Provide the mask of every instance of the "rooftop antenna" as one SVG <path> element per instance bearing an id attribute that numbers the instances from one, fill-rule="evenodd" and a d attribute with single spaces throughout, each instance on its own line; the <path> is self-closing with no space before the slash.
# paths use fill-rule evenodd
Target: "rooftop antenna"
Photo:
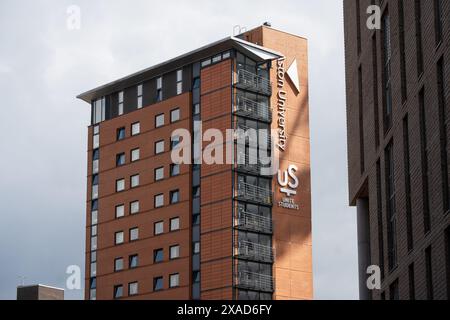
<path id="1" fill-rule="evenodd" d="M 18 276 L 18 277 L 20 280 L 21 286 L 24 286 L 25 284 L 25 280 L 28 278 L 24 276 Z"/>
<path id="2" fill-rule="evenodd" d="M 246 32 L 247 30 L 247 28 L 239 25 L 235 25 L 233 28 L 233 36 L 237 36 L 241 34 Z"/>

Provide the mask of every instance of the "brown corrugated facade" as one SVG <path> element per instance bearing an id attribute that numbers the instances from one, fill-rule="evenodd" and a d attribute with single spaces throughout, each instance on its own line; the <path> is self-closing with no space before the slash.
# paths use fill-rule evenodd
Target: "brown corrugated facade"
<path id="1" fill-rule="evenodd" d="M 233 38 L 222 41 L 81 95 L 82 100 L 92 103 L 92 123 L 88 131 L 88 171 L 85 299 L 312 299 L 312 254 L 307 40 L 263 26 Z M 280 170 L 269 176 L 263 176 L 248 163 L 214 164 L 198 163 L 197 149 L 207 153 L 211 145 L 222 145 L 224 152 L 230 146 L 236 152 L 236 134 L 226 135 L 227 130 L 247 127 L 270 130 L 274 141 L 270 153 L 279 148 Z M 171 157 L 171 142 L 173 130 L 185 128 L 192 134 L 192 164 L 182 164 L 175 169 Z M 210 128 L 223 133 L 224 141 L 198 141 Z M 283 151 L 276 143 L 281 124 L 286 142 Z M 293 194 L 282 193 L 279 179 L 287 178 L 285 188 L 290 188 Z M 278 109 L 280 94 L 285 105 Z M 295 73 L 299 78 L 299 87 L 294 83 Z"/>
<path id="2" fill-rule="evenodd" d="M 348 143 L 349 203 L 357 206 L 360 280 L 360 299 L 448 299 L 450 295 L 450 263 L 449 164 L 450 118 L 450 2 L 441 0 L 423 1 L 392 0 L 386 1 L 344 0 Z M 367 267 L 373 265 L 380 267 L 381 288 L 369 290 L 366 284 L 368 278 Z M 380 29 L 369 29 L 365 22 L 374 22 L 366 12 L 370 5 L 380 5 Z"/>

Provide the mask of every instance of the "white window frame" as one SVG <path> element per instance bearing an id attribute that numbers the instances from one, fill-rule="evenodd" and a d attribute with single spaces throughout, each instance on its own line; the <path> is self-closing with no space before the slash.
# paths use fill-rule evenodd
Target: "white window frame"
<path id="1" fill-rule="evenodd" d="M 121 205 L 119 205 L 115 207 L 115 218 L 117 219 L 121 218 L 125 216 L 125 208 L 123 204 Z"/>
<path id="2" fill-rule="evenodd" d="M 139 135 L 140 133 L 140 122 L 136 122 L 131 125 L 131 135 L 134 136 Z"/>

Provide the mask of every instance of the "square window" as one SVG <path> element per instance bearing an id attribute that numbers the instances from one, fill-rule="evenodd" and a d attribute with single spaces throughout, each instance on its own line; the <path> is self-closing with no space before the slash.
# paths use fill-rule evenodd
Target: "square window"
<path id="1" fill-rule="evenodd" d="M 121 285 L 117 285 L 115 286 L 114 287 L 114 299 L 117 299 L 123 297 L 123 286 Z"/>
<path id="2" fill-rule="evenodd" d="M 116 166 L 121 166 L 125 164 L 125 153 L 121 153 L 116 155 Z"/>
<path id="3" fill-rule="evenodd" d="M 164 179 L 164 167 L 159 167 L 161 168 L 156 168 L 154 171 L 154 179 L 155 181 L 159 181 L 163 179 Z"/>
<path id="4" fill-rule="evenodd" d="M 137 175 L 135 175 L 131 176 L 130 180 L 131 188 L 134 188 L 139 186 L 140 182 L 140 177 L 138 173 Z"/>
<path id="5" fill-rule="evenodd" d="M 139 208 L 139 201 L 134 201 L 130 203 L 130 214 L 136 214 L 138 213 L 140 209 Z"/>
<path id="6" fill-rule="evenodd" d="M 137 149 L 133 149 L 131 152 L 131 162 L 134 162 L 139 160 L 140 158 L 140 150 L 138 147 Z"/>
<path id="7" fill-rule="evenodd" d="M 159 291 L 163 289 L 163 277 L 155 277 L 153 280 L 153 290 L 155 291 Z"/>
<path id="8" fill-rule="evenodd" d="M 129 237 L 130 235 L 130 241 L 134 241 L 138 240 L 139 236 L 139 229 L 137 228 L 134 228 L 130 229 L 129 234 L 130 232 Z"/>
<path id="9" fill-rule="evenodd" d="M 131 282 L 133 283 L 129 283 L 128 288 L 128 292 L 129 296 L 137 295 L 138 293 L 138 282 Z"/>
<path id="10" fill-rule="evenodd" d="M 175 231 L 180 229 L 180 218 L 176 217 L 178 218 L 172 218 L 170 221 L 170 231 Z"/>
<path id="11" fill-rule="evenodd" d="M 179 285 L 179 274 L 177 273 L 178 274 L 174 274 L 170 275 L 170 282 L 169 284 L 170 288 L 178 287 Z"/>
<path id="12" fill-rule="evenodd" d="M 154 200 L 154 206 L 155 208 L 159 208 L 163 206 L 164 206 L 164 194 L 158 194 L 160 195 L 155 195 Z"/>
<path id="13" fill-rule="evenodd" d="M 140 123 L 138 122 L 134 123 L 133 122 L 131 129 L 131 135 L 134 136 L 140 134 Z"/>
<path id="14" fill-rule="evenodd" d="M 171 121 L 172 123 L 180 120 L 180 109 L 178 108 L 171 111 Z"/>
<path id="15" fill-rule="evenodd" d="M 179 190 L 175 190 L 170 192 L 170 204 L 175 204 L 179 202 L 180 200 L 180 195 Z"/>
<path id="16" fill-rule="evenodd" d="M 163 249 L 158 249 L 154 250 L 154 263 L 159 263 L 163 261 Z"/>
<path id="17" fill-rule="evenodd" d="M 132 269 L 138 267 L 139 262 L 138 259 L 138 255 L 136 254 L 137 255 L 133 255 L 129 256 L 129 268 Z"/>
<path id="18" fill-rule="evenodd" d="M 116 232 L 115 235 L 115 244 L 118 245 L 124 243 L 124 235 L 123 231 L 119 231 L 121 232 Z"/>
<path id="19" fill-rule="evenodd" d="M 116 192 L 120 192 L 124 190 L 125 190 L 125 179 L 118 179 L 120 180 L 116 180 Z"/>
<path id="20" fill-rule="evenodd" d="M 117 129 L 117 140 L 120 141 L 118 140 L 123 140 L 125 137 L 125 127 L 124 127 Z"/>
<path id="21" fill-rule="evenodd" d="M 159 235 L 163 233 L 164 231 L 164 225 L 163 221 L 159 221 L 161 222 L 156 222 L 154 225 L 154 235 Z"/>
<path id="22" fill-rule="evenodd" d="M 117 258 L 116 260 L 115 258 L 114 266 L 114 270 L 115 272 L 122 271 L 124 269 L 123 258 Z"/>
<path id="23" fill-rule="evenodd" d="M 200 242 L 194 242 L 193 245 L 193 254 L 199 254 L 200 252 Z"/>
<path id="24" fill-rule="evenodd" d="M 159 141 L 155 142 L 155 154 L 160 154 L 164 152 L 164 140 Z"/>
<path id="25" fill-rule="evenodd" d="M 170 175 L 173 176 L 171 177 L 176 176 L 180 174 L 180 165 L 178 164 L 171 164 L 170 169 Z"/>
<path id="26" fill-rule="evenodd" d="M 164 126 L 164 122 L 165 122 L 164 118 L 164 114 L 160 114 L 155 117 L 155 127 L 158 128 Z"/>
<path id="27" fill-rule="evenodd" d="M 91 214 L 91 224 L 94 225 L 98 223 L 98 211 L 96 210 L 94 211 L 92 211 Z"/>
<path id="28" fill-rule="evenodd" d="M 170 249 L 170 255 L 169 257 L 172 261 L 172 259 L 176 259 L 179 258 L 180 254 L 179 252 L 180 250 L 180 246 L 178 245 L 174 245 L 176 246 L 171 246 Z"/>
<path id="29" fill-rule="evenodd" d="M 118 218 L 124 217 L 125 213 L 124 209 L 124 205 L 118 205 L 117 207 L 116 205 L 115 212 L 115 217 Z"/>
<path id="30" fill-rule="evenodd" d="M 97 236 L 93 236 L 95 237 L 91 237 L 91 251 L 93 251 L 97 250 Z"/>

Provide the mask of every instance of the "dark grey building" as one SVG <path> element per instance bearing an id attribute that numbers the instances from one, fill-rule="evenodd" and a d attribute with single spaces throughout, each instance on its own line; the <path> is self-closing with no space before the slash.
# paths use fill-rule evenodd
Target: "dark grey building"
<path id="1" fill-rule="evenodd" d="M 17 300 L 64 300 L 64 289 L 57 288 L 39 284 L 37 285 L 21 286 L 17 287 Z"/>

